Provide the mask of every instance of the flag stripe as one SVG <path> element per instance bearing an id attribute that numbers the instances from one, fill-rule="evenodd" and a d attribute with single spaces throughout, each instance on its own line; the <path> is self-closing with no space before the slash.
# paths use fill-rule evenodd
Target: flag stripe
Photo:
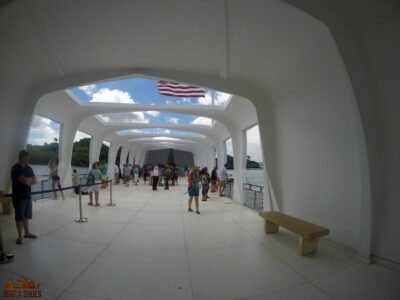
<path id="1" fill-rule="evenodd" d="M 158 84 L 158 89 L 160 94 L 168 96 L 179 97 L 205 97 L 205 93 L 204 89 L 195 86 L 191 86 L 178 83 L 171 82 L 159 81 Z"/>

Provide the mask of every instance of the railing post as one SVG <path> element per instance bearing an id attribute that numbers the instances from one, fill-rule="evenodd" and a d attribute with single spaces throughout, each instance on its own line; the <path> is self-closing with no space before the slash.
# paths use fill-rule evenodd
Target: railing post
<path id="1" fill-rule="evenodd" d="M 110 203 L 107 204 L 107 206 L 111 206 L 109 207 L 114 206 L 116 205 L 116 204 L 112 202 L 112 181 L 110 181 Z"/>
<path id="2" fill-rule="evenodd" d="M 80 217 L 75 220 L 76 222 L 81 223 L 87 222 L 89 220 L 86 218 L 82 217 L 82 196 L 81 185 L 79 185 L 79 209 Z"/>

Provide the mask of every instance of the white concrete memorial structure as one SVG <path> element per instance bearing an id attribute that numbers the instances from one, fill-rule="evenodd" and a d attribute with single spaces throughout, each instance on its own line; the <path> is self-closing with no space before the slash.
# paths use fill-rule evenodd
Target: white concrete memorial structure
<path id="1" fill-rule="evenodd" d="M 10 168 L 17 161 L 17 152 L 25 147 L 32 118 L 36 113 L 62 124 L 60 147 L 60 174 L 63 185 L 70 185 L 72 146 L 77 130 L 91 135 L 90 162 L 98 159 L 102 142 L 110 141 L 109 161 L 110 175 L 118 149 L 122 146 L 121 161 L 129 155 L 130 162 L 143 164 L 146 152 L 153 149 L 172 148 L 193 152 L 195 165 L 213 167 L 216 153 L 220 167 L 226 158 L 226 139 L 232 138 L 234 162 L 234 201 L 241 204 L 246 156 L 246 129 L 259 124 L 264 166 L 264 208 L 277 210 L 315 223 L 330 229 L 329 240 L 352 249 L 365 261 L 376 261 L 399 270 L 400 258 L 400 200 L 400 159 L 398 81 L 400 69 L 400 9 L 397 1 L 260 0 L 250 1 L 219 0 L 193 1 L 116 1 L 15 0 L 2 2 L 0 9 L 0 124 L 1 132 L 0 155 L 0 190 L 10 190 Z M 231 94 L 232 98 L 225 107 L 206 105 L 176 105 L 154 106 L 138 104 L 82 103 L 68 92 L 70 88 L 94 83 L 133 77 L 147 78 L 181 82 Z M 119 122 L 106 122 L 97 115 L 153 111 L 195 115 L 214 119 L 212 125 L 127 124 Z M 119 130 L 161 128 L 193 132 L 198 134 L 121 134 Z"/>

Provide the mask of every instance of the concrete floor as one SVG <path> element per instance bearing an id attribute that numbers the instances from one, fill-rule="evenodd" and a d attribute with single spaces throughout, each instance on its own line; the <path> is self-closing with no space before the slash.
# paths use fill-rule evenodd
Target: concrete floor
<path id="1" fill-rule="evenodd" d="M 264 235 L 262 219 L 254 211 L 213 194 L 208 202 L 200 202 L 201 215 L 187 212 L 186 183 L 181 179 L 181 185 L 154 192 L 147 185 L 131 186 L 126 188 L 121 185 L 113 187 L 113 198 L 117 205 L 113 208 L 105 205 L 109 198 L 109 191 L 101 193 L 101 208 L 87 206 L 87 195 L 83 199 L 83 213 L 89 220 L 81 225 L 73 220 L 78 216 L 78 199 L 72 197 L 65 200 L 40 200 L 34 204 L 34 215 L 31 224 L 32 231 L 40 236 L 37 240 L 25 240 L 23 245 L 15 245 L 16 233 L 13 216 L 0 216 L 0 223 L 6 248 L 16 255 L 15 261 L 6 265 L 0 265 L 0 286 L 4 287 L 5 283 L 11 279 L 18 279 L 23 275 L 40 285 L 43 299 L 264 299 L 400 299 L 400 273 L 377 265 L 367 265 L 354 260 L 350 249 L 322 240 L 317 255 L 302 257 L 297 254 L 297 237 L 284 229 L 274 235 Z"/>

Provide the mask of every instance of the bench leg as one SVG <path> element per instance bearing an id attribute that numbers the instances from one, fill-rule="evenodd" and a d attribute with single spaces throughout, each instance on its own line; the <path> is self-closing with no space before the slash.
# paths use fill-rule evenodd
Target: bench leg
<path id="1" fill-rule="evenodd" d="M 319 237 L 314 238 L 306 239 L 302 237 L 299 237 L 299 250 L 298 248 L 299 254 L 303 256 L 312 254 L 316 252 L 317 250 L 318 245 Z"/>
<path id="2" fill-rule="evenodd" d="M 277 233 L 279 230 L 279 225 L 276 224 L 269 221 L 265 219 L 264 218 L 265 224 L 265 233 Z"/>

